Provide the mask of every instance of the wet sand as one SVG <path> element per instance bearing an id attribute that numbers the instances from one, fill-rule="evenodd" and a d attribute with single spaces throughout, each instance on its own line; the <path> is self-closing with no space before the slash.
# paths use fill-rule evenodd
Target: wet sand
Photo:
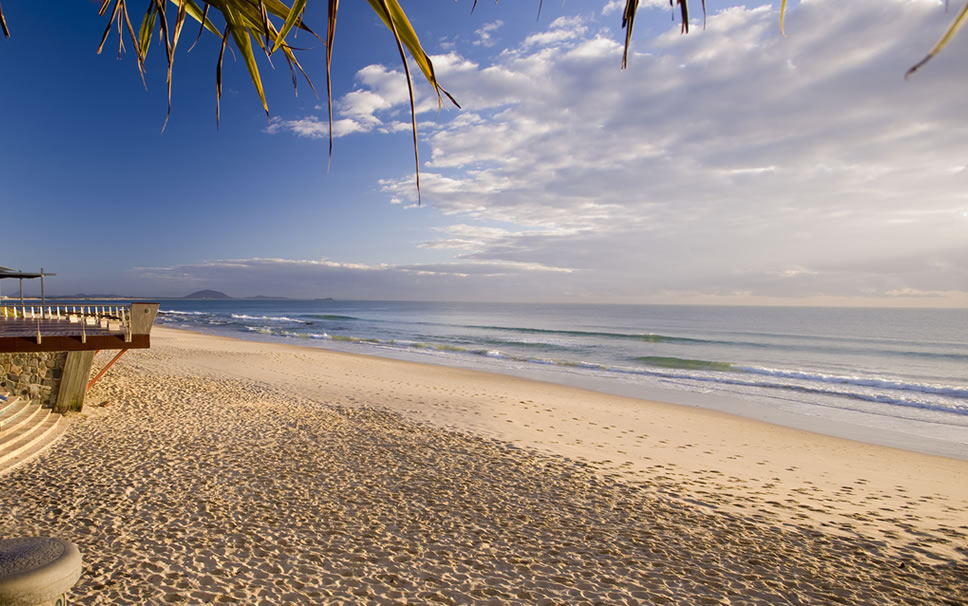
<path id="1" fill-rule="evenodd" d="M 210 603 L 275 604 L 517 603 L 544 604 L 966 603 L 968 591 L 968 463 L 847 441 L 697 409 L 611 396 L 504 376 L 280 345 L 247 342 L 155 328 L 151 351 L 130 351 L 90 393 L 84 413 L 74 416 L 66 433 L 43 457 L 0 477 L 0 536 L 47 534 L 73 539 L 84 554 L 85 570 L 71 598 L 81 604 Z"/>

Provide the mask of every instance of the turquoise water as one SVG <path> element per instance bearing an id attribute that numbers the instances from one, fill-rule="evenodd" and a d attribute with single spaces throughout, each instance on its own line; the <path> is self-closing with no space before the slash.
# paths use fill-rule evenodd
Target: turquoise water
<path id="1" fill-rule="evenodd" d="M 710 307 L 700 306 L 477 304 L 455 303 L 344 301 L 180 301 L 162 302 L 159 324 L 249 339 L 275 341 L 500 372 L 627 395 L 711 407 L 819 431 L 964 458 L 968 458 L 968 310 Z"/>

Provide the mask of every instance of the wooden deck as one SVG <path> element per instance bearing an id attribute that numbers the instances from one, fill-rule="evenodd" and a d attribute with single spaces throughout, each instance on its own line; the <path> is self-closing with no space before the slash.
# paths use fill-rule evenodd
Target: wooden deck
<path id="1" fill-rule="evenodd" d="M 15 317 L 0 317 L 0 353 L 30 353 L 60 351 L 85 351 L 107 349 L 141 349 L 150 347 L 150 326 L 155 312 L 151 312 L 147 327 L 134 330 L 118 321 L 114 316 L 101 315 L 93 317 L 93 322 L 82 319 L 69 320 L 66 313 L 57 315 L 44 313 L 42 318 L 38 307 L 37 313 L 22 313 Z"/>

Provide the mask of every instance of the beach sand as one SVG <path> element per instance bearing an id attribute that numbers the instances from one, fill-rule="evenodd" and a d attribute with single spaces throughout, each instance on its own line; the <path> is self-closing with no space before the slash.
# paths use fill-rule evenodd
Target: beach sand
<path id="1" fill-rule="evenodd" d="M 68 538 L 80 546 L 86 567 L 71 599 L 82 604 L 218 603 L 269 604 L 523 603 L 528 604 L 811 604 L 965 604 L 968 595 L 968 462 L 906 452 L 789 429 L 700 409 L 631 399 L 498 375 L 274 344 L 247 342 L 155 327 L 150 350 L 130 351 L 89 394 L 84 413 L 73 415 L 67 433 L 42 457 L 0 477 L 0 536 L 50 535 Z"/>

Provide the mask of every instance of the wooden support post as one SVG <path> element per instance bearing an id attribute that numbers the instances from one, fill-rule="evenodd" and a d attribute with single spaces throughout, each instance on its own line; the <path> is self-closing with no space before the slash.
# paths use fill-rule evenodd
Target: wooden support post
<path id="1" fill-rule="evenodd" d="M 82 410 L 87 384 L 94 357 L 94 351 L 72 351 L 67 353 L 56 403 L 54 407 L 55 412 L 62 413 Z"/>
<path id="2" fill-rule="evenodd" d="M 150 334 L 151 329 L 159 307 L 159 303 L 132 303 L 131 308 L 131 333 L 136 335 L 139 334 Z"/>
<path id="3" fill-rule="evenodd" d="M 123 356 L 128 350 L 123 348 L 108 364 L 104 366 L 100 372 L 86 385 L 86 390 L 90 390 L 103 375 Z"/>

